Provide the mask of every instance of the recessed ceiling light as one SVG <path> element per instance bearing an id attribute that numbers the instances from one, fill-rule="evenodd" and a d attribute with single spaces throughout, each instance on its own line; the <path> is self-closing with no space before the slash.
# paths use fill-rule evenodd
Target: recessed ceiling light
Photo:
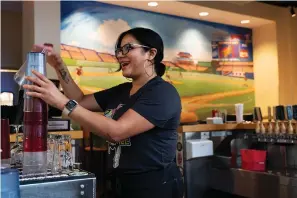
<path id="1" fill-rule="evenodd" d="M 208 16 L 210 14 L 207 12 L 200 12 L 199 15 L 202 16 Z"/>
<path id="2" fill-rule="evenodd" d="M 149 1 L 148 6 L 154 7 L 158 6 L 158 3 L 156 2 L 150 2 Z"/>
<path id="3" fill-rule="evenodd" d="M 243 20 L 242 19 L 241 24 L 245 24 L 250 23 L 250 20 Z"/>

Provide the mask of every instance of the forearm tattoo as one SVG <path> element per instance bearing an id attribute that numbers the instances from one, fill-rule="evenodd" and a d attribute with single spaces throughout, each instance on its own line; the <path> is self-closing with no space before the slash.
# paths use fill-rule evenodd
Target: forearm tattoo
<path id="1" fill-rule="evenodd" d="M 61 77 L 67 84 L 69 81 L 69 79 L 67 71 L 64 69 L 60 69 L 59 72 L 61 76 Z"/>

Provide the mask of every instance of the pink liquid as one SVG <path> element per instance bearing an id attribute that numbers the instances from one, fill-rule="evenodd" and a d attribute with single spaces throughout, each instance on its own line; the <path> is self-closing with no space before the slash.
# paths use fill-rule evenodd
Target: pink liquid
<path id="1" fill-rule="evenodd" d="M 36 98 L 26 99 L 28 100 L 33 100 L 33 103 L 31 103 L 31 109 L 25 109 L 28 110 L 24 112 L 24 131 L 23 146 L 24 152 L 35 152 L 46 151 L 47 149 L 47 127 L 48 121 L 47 104 L 42 101 L 42 100 Z M 30 110 L 32 111 L 27 111 Z"/>

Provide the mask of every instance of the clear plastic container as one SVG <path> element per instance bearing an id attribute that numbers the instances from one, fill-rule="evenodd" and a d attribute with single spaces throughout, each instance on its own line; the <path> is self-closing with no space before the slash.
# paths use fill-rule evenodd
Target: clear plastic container
<path id="1" fill-rule="evenodd" d="M 24 85 L 25 83 L 25 74 L 27 66 L 27 62 L 25 61 L 18 71 L 15 73 L 14 78 L 15 82 L 20 86 Z"/>
<path id="2" fill-rule="evenodd" d="M 25 61 L 21 66 L 19 70 L 15 73 L 14 78 L 15 82 L 21 87 L 25 84 L 26 80 L 25 81 L 26 72 L 28 71 L 26 71 L 28 67 L 27 68 L 28 63 L 26 59 Z M 44 47 L 41 52 L 32 52 L 28 53 L 27 56 L 28 59 L 29 53 L 30 55 L 32 57 L 32 54 L 30 54 L 31 53 L 42 54 L 46 53 L 46 49 Z M 42 60 L 40 61 L 44 61 L 41 59 L 45 59 L 41 56 L 43 55 L 38 55 L 36 56 L 35 54 L 35 57 L 40 57 L 38 58 Z M 53 46 L 54 45 L 50 44 L 45 43 L 44 45 L 46 46 L 50 46 L 51 45 L 52 48 Z M 34 69 L 34 67 L 30 66 L 30 68 Z M 32 58 L 31 59 L 30 61 L 32 61 Z"/>
<path id="3" fill-rule="evenodd" d="M 24 152 L 23 165 L 23 174 L 42 174 L 47 172 L 47 135 L 48 113 L 48 106 L 45 102 L 38 98 L 27 96 L 25 90 L 24 101 L 24 119 L 23 126 L 24 124 L 23 148 Z M 25 75 L 28 76 L 33 76 L 32 71 L 33 69 L 45 75 L 46 75 L 46 61 L 44 53 L 30 52 L 27 56 L 27 65 Z M 27 84 L 31 84 L 30 82 L 26 82 Z"/>
<path id="4" fill-rule="evenodd" d="M 1 190 L 0 188 L 2 198 L 8 198 L 12 197 L 15 198 L 20 198 L 20 187 L 19 178 L 19 174 L 18 170 L 14 169 L 6 168 L 1 167 Z"/>

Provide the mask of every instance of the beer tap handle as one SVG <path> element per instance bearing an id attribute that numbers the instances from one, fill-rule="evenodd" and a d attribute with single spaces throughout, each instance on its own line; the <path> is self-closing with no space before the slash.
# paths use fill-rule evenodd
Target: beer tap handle
<path id="1" fill-rule="evenodd" d="M 278 124 L 279 120 L 278 118 L 276 106 L 274 106 L 273 109 L 273 116 L 275 121 L 275 125 L 274 130 L 275 134 L 279 134 L 280 130 L 279 126 L 279 122 Z"/>
<path id="2" fill-rule="evenodd" d="M 287 133 L 287 131 L 285 123 L 286 115 L 285 106 L 281 105 L 279 107 L 280 114 L 281 126 L 281 131 L 283 134 Z"/>
<path id="3" fill-rule="evenodd" d="M 280 129 L 281 133 L 285 134 L 286 132 L 286 127 L 284 122 L 285 120 L 285 107 L 282 105 L 280 105 L 276 107 L 277 109 L 277 114 L 279 118 L 278 120 L 282 121 L 281 122 L 281 124 Z"/>
<path id="4" fill-rule="evenodd" d="M 260 130 L 262 134 L 265 134 L 266 130 L 264 126 L 262 112 L 260 107 L 258 107 L 257 110 L 257 117 L 259 118 L 260 124 Z"/>
<path id="5" fill-rule="evenodd" d="M 277 118 L 276 119 L 280 121 L 280 131 L 282 134 L 286 133 L 286 127 L 284 123 L 285 117 L 285 113 L 284 106 L 280 105 L 278 106 L 276 106 L 276 114 Z"/>
<path id="6" fill-rule="evenodd" d="M 271 134 L 273 133 L 273 129 L 272 125 L 271 121 L 272 123 L 272 117 L 271 106 L 268 106 L 268 122 L 269 120 L 268 127 L 268 133 Z"/>
<path id="7" fill-rule="evenodd" d="M 289 105 L 287 106 L 286 107 L 286 112 L 285 110 L 286 114 L 286 118 L 288 121 L 288 132 L 291 136 L 292 135 L 294 130 L 293 129 L 292 123 L 293 117 L 293 112 L 292 107 L 293 106 Z"/>
<path id="8" fill-rule="evenodd" d="M 272 120 L 272 115 L 271 106 L 268 106 L 268 121 L 271 122 Z"/>
<path id="9" fill-rule="evenodd" d="M 260 114 L 258 108 L 259 107 L 254 107 L 254 115 L 256 123 L 256 132 L 258 135 L 261 131 L 260 122 Z"/>
<path id="10" fill-rule="evenodd" d="M 293 105 L 292 108 L 293 116 L 294 121 L 295 119 L 295 135 L 297 132 L 297 105 Z"/>

